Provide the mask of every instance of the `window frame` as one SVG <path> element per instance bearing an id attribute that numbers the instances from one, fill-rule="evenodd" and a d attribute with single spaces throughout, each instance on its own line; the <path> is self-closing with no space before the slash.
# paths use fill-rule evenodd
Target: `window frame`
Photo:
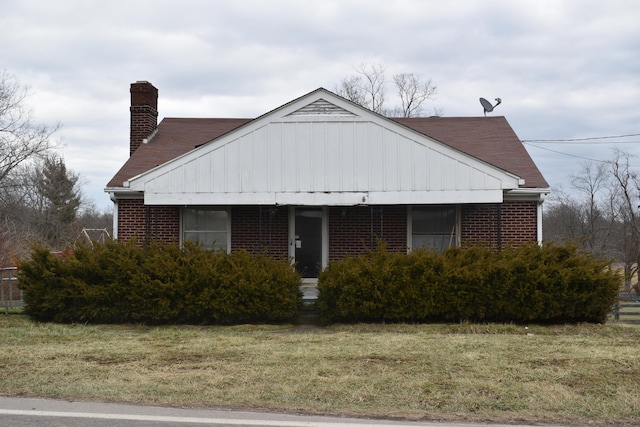
<path id="1" fill-rule="evenodd" d="M 445 205 L 413 205 L 408 207 L 407 224 L 407 253 L 419 248 L 413 248 L 413 215 L 414 209 L 428 208 L 431 209 L 437 208 L 448 209 L 454 208 L 455 213 L 454 226 L 454 237 L 453 246 L 449 247 L 459 247 L 461 243 L 461 209 L 460 205 L 447 204 Z M 450 231 L 449 233 L 442 233 L 437 235 L 450 235 Z"/>
<path id="2" fill-rule="evenodd" d="M 224 250 L 229 254 L 231 250 L 231 209 L 226 206 L 217 206 L 213 205 L 209 206 L 208 205 L 204 206 L 199 205 L 191 206 L 188 205 L 181 208 L 180 213 L 180 245 L 183 246 L 185 241 L 193 241 L 185 238 L 185 232 L 198 232 L 198 230 L 185 230 L 185 215 L 187 214 L 187 210 L 222 211 L 226 213 L 225 235 L 226 237 L 225 248 L 220 248 L 215 246 L 207 249 Z M 221 232 L 221 230 L 210 230 L 204 232 Z"/>

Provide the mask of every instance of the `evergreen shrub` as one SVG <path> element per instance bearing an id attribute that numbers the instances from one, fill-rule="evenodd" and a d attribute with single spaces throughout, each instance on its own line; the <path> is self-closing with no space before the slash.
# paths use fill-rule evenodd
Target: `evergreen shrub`
<path id="1" fill-rule="evenodd" d="M 90 247 L 82 245 L 71 252 L 56 257 L 43 247 L 34 247 L 30 259 L 20 261 L 20 286 L 25 292 L 26 313 L 37 320 L 61 322 L 117 323 L 128 322 L 158 324 L 169 323 L 209 323 L 226 324 L 291 321 L 298 313 L 302 298 L 299 287 L 301 279 L 286 260 L 276 260 L 266 255 L 252 255 L 244 250 L 230 253 L 206 250 L 199 246 L 187 243 L 182 248 L 177 245 L 156 243 L 140 246 L 133 241 L 125 242 L 112 241 Z"/>
<path id="2" fill-rule="evenodd" d="M 616 299 L 621 279 L 618 273 L 610 268 L 611 262 L 597 259 L 591 254 L 571 245 L 538 245 L 534 243 L 499 251 L 486 247 L 452 248 L 441 254 L 419 249 L 407 255 L 387 252 L 384 244 L 360 257 L 349 258 L 330 264 L 320 275 L 317 308 L 326 322 L 415 322 L 448 321 L 539 323 L 566 322 L 604 322 Z"/>

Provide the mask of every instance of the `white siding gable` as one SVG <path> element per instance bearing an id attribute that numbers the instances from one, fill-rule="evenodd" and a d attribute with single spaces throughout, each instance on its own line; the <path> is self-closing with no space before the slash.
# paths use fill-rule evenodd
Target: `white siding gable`
<path id="1" fill-rule="evenodd" d="M 319 89 L 263 116 L 244 126 L 129 181 L 131 191 L 144 191 L 145 203 L 192 205 L 258 204 L 332 205 L 379 204 L 476 203 L 502 201 L 503 191 L 518 188 L 519 178 L 349 102 L 323 89 Z"/>

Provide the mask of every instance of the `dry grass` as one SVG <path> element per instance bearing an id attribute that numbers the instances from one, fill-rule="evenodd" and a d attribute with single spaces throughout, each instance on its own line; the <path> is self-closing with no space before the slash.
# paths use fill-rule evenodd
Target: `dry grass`
<path id="1" fill-rule="evenodd" d="M 94 326 L 33 323 L 20 314 L 0 316 L 0 389 L 2 394 L 173 405 L 267 409 L 279 411 L 360 415 L 414 419 L 435 419 L 543 423 L 637 423 L 640 418 L 640 328 L 618 325 L 541 326 L 489 325 L 359 325 L 309 329 L 281 326 L 197 327 Z"/>

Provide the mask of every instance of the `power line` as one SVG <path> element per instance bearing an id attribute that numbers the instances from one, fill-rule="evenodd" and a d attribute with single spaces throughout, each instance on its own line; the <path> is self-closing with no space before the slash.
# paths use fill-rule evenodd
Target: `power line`
<path id="1" fill-rule="evenodd" d="M 555 143 L 574 142 L 578 142 L 598 140 L 607 139 L 624 138 L 631 137 L 640 136 L 640 133 L 636 133 L 634 134 L 618 135 L 583 138 L 567 139 L 542 139 L 520 140 L 524 143 L 534 142 L 539 143 Z M 620 143 L 631 143 L 637 141 L 617 141 Z"/>
<path id="2" fill-rule="evenodd" d="M 602 160 L 598 159 L 594 159 L 582 156 L 572 154 L 560 151 L 547 148 L 543 147 L 524 141 L 521 142 L 525 143 L 525 144 L 539 149 L 548 151 L 580 159 L 586 160 L 603 163 L 610 163 L 610 161 Z"/>
<path id="3" fill-rule="evenodd" d="M 611 164 L 613 160 L 607 160 L 595 159 L 587 157 L 572 154 L 539 146 L 539 145 L 529 143 L 522 141 L 525 144 L 539 149 L 544 150 L 563 155 L 576 158 L 600 163 L 604 163 Z M 640 167 L 640 166 L 630 165 L 628 166 L 635 167 Z"/>

